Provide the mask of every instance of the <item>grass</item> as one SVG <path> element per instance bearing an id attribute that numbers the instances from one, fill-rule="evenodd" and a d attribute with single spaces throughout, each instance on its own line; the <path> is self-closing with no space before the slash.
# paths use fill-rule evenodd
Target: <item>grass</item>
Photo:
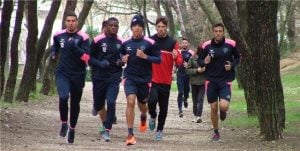
<path id="1" fill-rule="evenodd" d="M 291 69 L 286 73 L 281 75 L 281 77 L 284 93 L 284 97 L 286 113 L 286 127 L 284 131 L 289 134 L 295 133 L 300 134 L 300 77 L 300 67 L 296 67 Z M 247 107 L 244 96 L 244 91 L 237 88 L 237 84 L 234 80 L 232 90 L 232 100 L 230 104 L 230 118 L 225 120 L 225 125 L 229 127 L 236 128 L 248 128 L 259 127 L 259 123 L 257 117 L 248 117 L 247 112 Z M 178 91 L 177 88 L 176 81 L 173 81 L 171 89 L 173 93 Z"/>
<path id="2" fill-rule="evenodd" d="M 286 74 L 282 74 L 281 76 L 284 93 L 284 97 L 286 113 L 286 124 L 285 133 L 292 134 L 296 134 L 294 133 L 300 134 L 300 127 L 296 125 L 300 125 L 300 66 L 292 69 L 288 72 Z M 225 122 L 226 126 L 238 128 L 244 128 L 259 127 L 258 120 L 256 117 L 248 117 L 247 112 L 247 108 L 244 96 L 243 90 L 237 89 L 237 84 L 235 81 L 233 84 L 233 93 L 232 100 L 230 106 L 230 113 L 232 117 L 228 118 Z"/>

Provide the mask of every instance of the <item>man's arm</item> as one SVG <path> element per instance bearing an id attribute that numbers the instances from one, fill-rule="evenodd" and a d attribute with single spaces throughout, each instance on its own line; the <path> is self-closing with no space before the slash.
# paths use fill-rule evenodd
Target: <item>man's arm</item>
<path id="1" fill-rule="evenodd" d="M 60 45 L 58 41 L 56 36 L 54 36 L 53 39 L 53 44 L 51 48 L 51 52 L 50 55 L 51 59 L 56 59 L 57 57 L 58 52 L 60 48 Z"/>

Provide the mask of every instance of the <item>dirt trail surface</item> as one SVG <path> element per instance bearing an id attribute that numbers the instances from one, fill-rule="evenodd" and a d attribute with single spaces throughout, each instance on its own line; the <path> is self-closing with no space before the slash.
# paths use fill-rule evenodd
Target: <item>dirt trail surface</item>
<path id="1" fill-rule="evenodd" d="M 262 141 L 259 135 L 259 129 L 255 128 L 247 129 L 234 129 L 226 127 L 221 122 L 221 142 L 211 142 L 212 131 L 209 116 L 209 106 L 205 103 L 203 118 L 204 122 L 199 124 L 191 122 L 192 118 L 192 113 L 191 102 L 186 110 L 184 108 L 184 118 L 178 118 L 177 111 L 176 92 L 171 92 L 169 111 L 165 127 L 163 141 L 159 142 L 154 141 L 154 132 L 147 131 L 146 133 L 140 133 L 137 128 L 139 114 L 136 108 L 136 117 L 134 131 L 137 138 L 137 144 L 133 146 L 125 146 L 125 140 L 127 133 L 127 128 L 125 118 L 125 111 L 126 103 L 122 87 L 117 102 L 117 114 L 118 120 L 116 125 L 113 125 L 113 129 L 111 132 L 111 142 L 105 142 L 101 140 L 98 134 L 98 128 L 100 124 L 98 117 L 91 116 L 92 96 L 92 87 L 91 83 L 87 82 L 85 87 L 81 105 L 81 110 L 76 131 L 75 143 L 72 145 L 67 144 L 65 139 L 57 137 L 60 126 L 57 97 L 43 97 L 44 101 L 36 102 L 24 103 L 17 107 L 1 108 L 1 151 L 13 150 L 24 151 L 42 150 L 40 151 L 50 150 L 57 151 L 61 150 L 76 151 L 113 150 L 182 150 L 186 151 L 191 150 L 300 150 L 300 136 L 294 135 L 288 135 L 282 140 L 270 142 Z M 233 115 L 229 112 L 229 118 Z"/>
<path id="2" fill-rule="evenodd" d="M 300 49 L 298 49 L 288 57 L 284 59 L 283 58 L 280 62 L 280 65 L 281 73 L 285 73 L 289 71 L 287 70 L 300 66 Z"/>

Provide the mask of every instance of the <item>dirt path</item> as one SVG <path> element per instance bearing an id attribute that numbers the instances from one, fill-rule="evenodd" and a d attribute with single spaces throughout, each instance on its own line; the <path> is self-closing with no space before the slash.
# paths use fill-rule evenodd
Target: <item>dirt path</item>
<path id="1" fill-rule="evenodd" d="M 57 97 L 45 97 L 43 102 L 37 102 L 25 103 L 17 107 L 1 108 L 1 151 L 12 150 L 26 151 L 37 150 L 66 150 L 70 151 L 77 150 L 81 151 L 94 150 L 186 150 L 184 151 L 193 150 L 300 150 L 300 136 L 285 136 L 285 139 L 274 142 L 261 142 L 258 128 L 248 129 L 234 129 L 228 128 L 221 124 L 221 131 L 222 141 L 217 143 L 210 142 L 211 134 L 211 127 L 209 117 L 209 109 L 206 102 L 203 116 L 204 122 L 200 124 L 192 123 L 192 110 L 190 105 L 188 109 L 184 109 L 185 117 L 180 119 L 177 114 L 176 92 L 172 92 L 170 100 L 170 105 L 169 112 L 165 127 L 163 141 L 159 142 L 154 142 L 154 133 L 149 131 L 143 134 L 137 131 L 138 120 L 135 121 L 135 133 L 138 141 L 136 145 L 129 147 L 125 146 L 125 138 L 127 134 L 127 129 L 125 123 L 125 108 L 126 102 L 122 88 L 118 98 L 117 109 L 118 122 L 117 125 L 113 125 L 113 129 L 111 133 L 111 142 L 104 142 L 100 140 L 97 131 L 100 123 L 97 117 L 93 117 L 90 113 L 92 103 L 91 102 L 91 83 L 86 83 L 84 95 L 81 104 L 81 111 L 76 131 L 75 145 L 68 145 L 64 139 L 58 137 L 59 123 L 58 104 Z"/>

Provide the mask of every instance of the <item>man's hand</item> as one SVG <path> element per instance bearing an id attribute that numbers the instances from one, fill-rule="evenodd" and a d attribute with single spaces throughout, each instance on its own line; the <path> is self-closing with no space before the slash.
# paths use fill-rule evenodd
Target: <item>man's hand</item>
<path id="1" fill-rule="evenodd" d="M 178 55 L 178 53 L 176 49 L 173 49 L 172 53 L 173 57 L 173 59 L 176 59 Z"/>
<path id="2" fill-rule="evenodd" d="M 140 49 L 137 49 L 136 56 L 143 59 L 147 59 L 147 55 Z"/>
<path id="3" fill-rule="evenodd" d="M 209 64 L 211 62 L 211 58 L 213 58 L 209 55 L 207 55 L 204 60 L 205 65 L 206 64 Z"/>
<path id="4" fill-rule="evenodd" d="M 201 73 L 205 71 L 205 67 L 198 67 L 197 70 L 198 73 Z"/>
<path id="5" fill-rule="evenodd" d="M 232 67 L 232 65 L 230 61 L 226 61 L 225 64 L 225 69 L 226 71 L 230 71 Z"/>
<path id="6" fill-rule="evenodd" d="M 188 64 L 188 63 L 184 61 L 183 64 L 184 67 L 186 68 Z"/>
<path id="7" fill-rule="evenodd" d="M 127 54 L 123 56 L 122 57 L 122 62 L 127 63 L 129 55 Z"/>

